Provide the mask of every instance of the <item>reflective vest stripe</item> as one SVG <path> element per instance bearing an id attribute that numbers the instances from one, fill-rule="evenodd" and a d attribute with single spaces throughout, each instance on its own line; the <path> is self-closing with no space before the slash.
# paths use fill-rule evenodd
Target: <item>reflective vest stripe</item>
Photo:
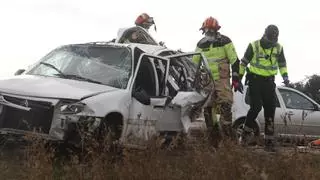
<path id="1" fill-rule="evenodd" d="M 254 67 L 265 70 L 276 70 L 279 68 L 276 66 L 264 66 L 258 63 L 254 64 L 252 64 Z"/>
<path id="2" fill-rule="evenodd" d="M 272 66 L 264 66 L 260 64 L 260 62 L 259 58 L 265 58 L 265 56 L 261 54 L 259 54 L 259 50 L 260 44 L 259 46 L 259 41 L 257 41 L 255 42 L 256 56 L 256 61 L 253 63 L 250 64 L 254 66 L 257 68 L 267 70 L 277 70 L 277 68 L 278 68 L 276 64 L 272 64 Z M 279 53 L 278 48 L 277 46 L 277 53 Z"/>

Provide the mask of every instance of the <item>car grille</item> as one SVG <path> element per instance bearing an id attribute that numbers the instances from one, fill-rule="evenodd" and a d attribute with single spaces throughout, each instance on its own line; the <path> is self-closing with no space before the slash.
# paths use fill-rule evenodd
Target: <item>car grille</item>
<path id="1" fill-rule="evenodd" d="M 0 128 L 9 128 L 21 130 L 32 131 L 36 129 L 38 132 L 41 128 L 41 133 L 49 133 L 54 111 L 53 105 L 49 102 L 31 100 L 27 100 L 26 104 L 26 99 L 9 96 L 3 96 L 5 100 L 14 104 L 22 106 L 31 108 L 31 110 L 27 111 L 7 106 L 6 105 L 0 119 Z"/>

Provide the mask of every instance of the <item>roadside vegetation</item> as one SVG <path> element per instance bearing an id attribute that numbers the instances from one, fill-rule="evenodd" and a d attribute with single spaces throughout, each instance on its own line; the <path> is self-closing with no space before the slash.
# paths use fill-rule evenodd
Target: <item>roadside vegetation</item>
<path id="1" fill-rule="evenodd" d="M 122 180 L 131 179 L 135 179 L 139 180 L 144 179 L 192 179 L 196 180 L 203 179 L 236 179 L 255 180 L 260 179 L 264 180 L 268 179 L 272 180 L 279 179 L 299 180 L 306 179 L 310 180 L 319 178 L 320 156 L 296 152 L 295 151 L 276 154 L 268 154 L 261 151 L 254 151 L 249 148 L 244 148 L 227 141 L 221 143 L 219 148 L 217 149 L 210 145 L 209 141 L 205 135 L 197 140 L 188 142 L 181 137 L 175 138 L 169 145 L 163 146 L 163 139 L 158 138 L 150 141 L 146 150 L 133 150 L 121 148 L 116 144 L 111 144 L 106 140 L 101 147 L 95 140 L 87 140 L 82 149 L 76 152 L 74 151 L 67 152 L 52 148 L 43 140 L 28 137 L 30 143 L 25 146 L 15 153 L 7 148 L 2 149 L 0 164 L 0 179 L 5 179 L 48 180 L 55 179 L 59 180 L 70 179 L 82 180 L 89 179 L 97 180 L 108 179 L 117 179 Z"/>

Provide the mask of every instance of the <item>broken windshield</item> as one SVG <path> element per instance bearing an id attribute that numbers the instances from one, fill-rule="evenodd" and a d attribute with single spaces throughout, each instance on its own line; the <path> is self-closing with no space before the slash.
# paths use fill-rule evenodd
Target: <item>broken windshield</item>
<path id="1" fill-rule="evenodd" d="M 125 89 L 129 80 L 131 73 L 132 62 L 131 49 L 124 47 L 98 46 L 99 45 L 74 45 L 72 46 L 65 46 L 52 51 L 46 56 L 33 68 L 26 74 L 29 74 L 47 76 L 52 76 L 62 78 L 79 80 L 108 85 L 113 87 Z"/>

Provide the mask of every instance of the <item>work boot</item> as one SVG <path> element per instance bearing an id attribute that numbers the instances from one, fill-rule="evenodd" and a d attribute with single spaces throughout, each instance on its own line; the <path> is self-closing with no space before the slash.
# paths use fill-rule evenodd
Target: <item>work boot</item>
<path id="1" fill-rule="evenodd" d="M 265 140 L 265 146 L 264 150 L 267 152 L 272 152 L 273 153 L 277 152 L 277 148 L 276 150 L 275 145 L 273 141 L 271 140 Z"/>
<path id="2" fill-rule="evenodd" d="M 239 143 L 244 146 L 250 145 L 253 144 L 253 137 L 251 137 L 255 135 L 254 134 L 253 129 L 246 126 L 245 126 L 240 133 L 240 138 L 242 139 L 239 139 Z"/>

